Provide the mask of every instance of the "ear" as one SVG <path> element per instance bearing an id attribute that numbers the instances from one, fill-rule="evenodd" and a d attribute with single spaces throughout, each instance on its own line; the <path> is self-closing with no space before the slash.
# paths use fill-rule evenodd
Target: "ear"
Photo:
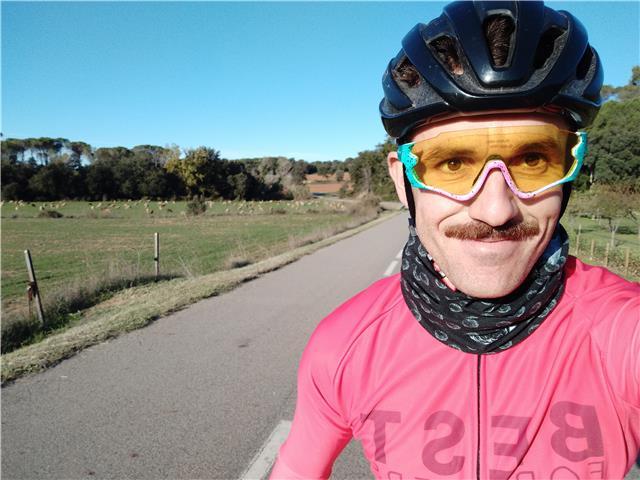
<path id="1" fill-rule="evenodd" d="M 403 165 L 400 161 L 397 152 L 393 151 L 388 153 L 387 157 L 388 171 L 394 183 L 398 198 L 405 208 L 408 208 L 404 180 Z"/>

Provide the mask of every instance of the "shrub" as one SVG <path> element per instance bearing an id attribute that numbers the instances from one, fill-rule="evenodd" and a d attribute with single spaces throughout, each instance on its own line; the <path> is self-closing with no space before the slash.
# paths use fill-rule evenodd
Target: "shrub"
<path id="1" fill-rule="evenodd" d="M 199 196 L 196 196 L 186 203 L 186 210 L 187 214 L 193 216 L 203 214 L 207 209 L 207 205 L 204 199 Z"/>
<path id="2" fill-rule="evenodd" d="M 348 186 L 345 182 L 340 188 L 338 194 L 340 199 L 341 198 L 346 198 L 350 193 Z"/>
<path id="3" fill-rule="evenodd" d="M 380 199 L 377 195 L 370 194 L 362 194 L 357 201 L 349 204 L 347 211 L 349 215 L 357 216 L 374 217 L 382 210 L 379 205 Z"/>
<path id="4" fill-rule="evenodd" d="M 61 218 L 65 216 L 61 213 L 55 210 L 43 210 L 38 213 L 38 218 Z"/>
<path id="5" fill-rule="evenodd" d="M 306 200 L 312 198 L 311 192 L 309 190 L 307 186 L 303 185 L 293 185 L 288 189 L 294 200 Z"/>
<path id="6" fill-rule="evenodd" d="M 35 316 L 26 316 L 23 318 L 13 319 L 7 320 L 3 319 L 1 330 L 1 350 L 2 354 L 6 353 L 20 346 L 24 341 L 37 333 L 40 329 L 40 324 Z"/>

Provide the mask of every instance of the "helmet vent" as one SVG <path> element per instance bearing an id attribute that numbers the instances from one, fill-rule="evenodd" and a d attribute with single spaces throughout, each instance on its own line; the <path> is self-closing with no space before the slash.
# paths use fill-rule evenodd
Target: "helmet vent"
<path id="1" fill-rule="evenodd" d="M 434 51 L 437 57 L 443 65 L 447 68 L 449 72 L 455 75 L 462 75 L 464 72 L 456 47 L 456 43 L 453 38 L 447 35 L 443 35 L 430 41 L 428 44 Z"/>
<path id="2" fill-rule="evenodd" d="M 577 66 L 576 73 L 576 78 L 579 80 L 583 80 L 586 76 L 590 68 L 593 58 L 593 51 L 589 46 L 586 50 Z"/>
<path id="3" fill-rule="evenodd" d="M 536 51 L 534 59 L 534 69 L 541 69 L 554 51 L 556 39 L 564 33 L 563 29 L 556 27 L 552 27 L 545 31 L 540 38 Z"/>
<path id="4" fill-rule="evenodd" d="M 512 41 L 512 35 L 515 30 L 514 20 L 510 17 L 505 15 L 493 15 L 486 18 L 484 22 L 484 30 L 488 48 L 491 54 L 493 67 L 502 67 L 507 66 L 510 60 L 510 52 Z"/>
<path id="5" fill-rule="evenodd" d="M 394 78 L 398 81 L 404 82 L 407 86 L 412 87 L 417 86 L 420 82 L 420 75 L 413 64 L 409 61 L 407 57 L 405 56 L 392 71 Z"/>

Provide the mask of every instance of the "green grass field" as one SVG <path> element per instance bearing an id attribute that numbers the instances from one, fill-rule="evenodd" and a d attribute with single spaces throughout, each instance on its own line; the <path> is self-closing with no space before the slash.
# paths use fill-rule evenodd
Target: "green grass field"
<path id="1" fill-rule="evenodd" d="M 301 202 L 209 202 L 206 214 L 195 216 L 186 216 L 186 202 L 79 202 L 27 203 L 5 202 L 2 206 L 2 275 L 1 280 L 3 313 L 25 308 L 27 274 L 23 250 L 30 249 L 42 298 L 103 276 L 129 278 L 153 273 L 154 231 L 160 234 L 160 269 L 162 274 L 182 276 L 199 275 L 257 260 L 286 251 L 327 231 L 341 230 L 354 222 L 355 214 L 341 203 L 315 200 Z M 54 210 L 62 214 L 63 218 L 38 218 L 41 210 Z"/>
<path id="2" fill-rule="evenodd" d="M 563 217 L 562 222 L 570 236 L 570 254 L 578 256 L 582 261 L 594 265 L 605 265 L 606 245 L 610 242 L 611 237 L 606 220 L 595 220 L 585 216 L 567 215 Z M 638 232 L 639 225 L 632 218 L 623 218 L 615 236 L 615 246 L 609 248 L 607 268 L 629 280 L 640 281 L 640 236 Z M 625 273 L 625 259 L 628 248 L 629 254 L 628 266 Z M 595 249 L 591 257 L 591 244 L 593 240 Z M 579 246 L 577 243 L 578 238 L 578 232 L 580 232 Z"/>

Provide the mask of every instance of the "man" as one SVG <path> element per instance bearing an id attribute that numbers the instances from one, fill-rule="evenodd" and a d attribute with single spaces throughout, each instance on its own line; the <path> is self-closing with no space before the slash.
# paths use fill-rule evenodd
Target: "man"
<path id="1" fill-rule="evenodd" d="M 585 29 L 570 13 L 552 10 L 539 2 L 453 2 L 429 25 L 418 24 L 403 40 L 401 52 L 390 63 L 383 79 L 385 97 L 379 106 L 386 132 L 398 139 L 399 151 L 389 154 L 388 167 L 400 199 L 410 210 L 410 236 L 403 253 L 401 274 L 381 280 L 345 303 L 318 325 L 303 354 L 298 371 L 298 397 L 292 428 L 270 478 L 328 478 L 335 458 L 353 436 L 361 441 L 375 478 L 396 479 L 475 478 L 479 479 L 622 478 L 635 461 L 640 444 L 640 286 L 568 256 L 568 235 L 558 223 L 583 160 L 586 136 L 578 131 L 591 123 L 599 108 L 602 71 L 596 51 L 588 44 Z"/>

